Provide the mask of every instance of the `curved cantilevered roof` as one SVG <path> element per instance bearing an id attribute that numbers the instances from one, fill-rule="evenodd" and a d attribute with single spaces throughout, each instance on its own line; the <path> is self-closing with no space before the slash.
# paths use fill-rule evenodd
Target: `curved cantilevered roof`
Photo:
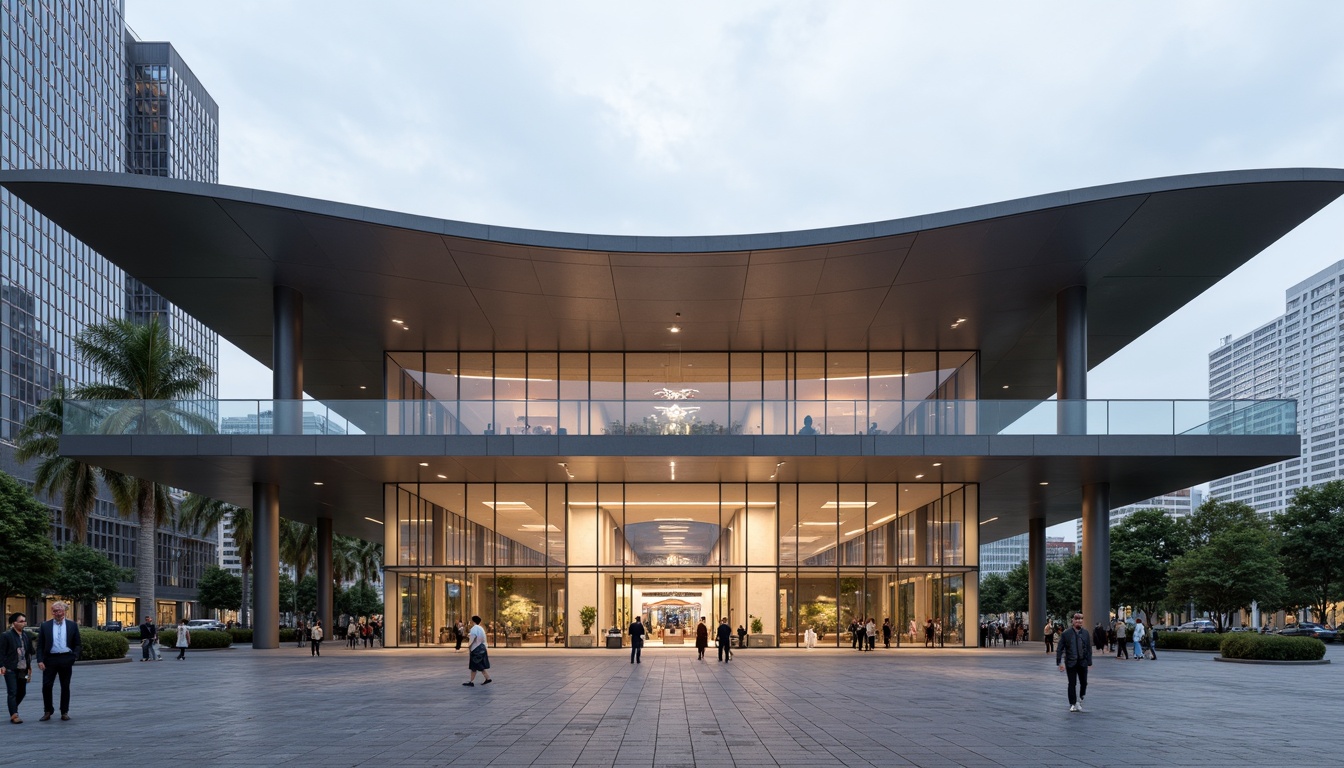
<path id="1" fill-rule="evenodd" d="M 1055 391 L 1055 296 L 1069 285 L 1088 287 L 1088 367 L 1094 367 L 1344 193 L 1344 169 L 1271 169 L 1201 174 L 1120 183 L 896 220 L 794 232 L 694 237 L 609 236 L 536 231 L 444 220 L 255 190 L 116 173 L 49 171 L 0 171 L 1 185 L 257 359 L 270 364 L 272 287 L 283 283 L 305 295 L 304 389 L 318 399 L 380 396 L 384 349 L 524 350 L 734 350 L 979 349 L 983 392 L 991 396 L 1009 384 L 1014 398 L 1044 398 Z M 671 338 L 666 330 L 678 312 L 684 332 Z"/>

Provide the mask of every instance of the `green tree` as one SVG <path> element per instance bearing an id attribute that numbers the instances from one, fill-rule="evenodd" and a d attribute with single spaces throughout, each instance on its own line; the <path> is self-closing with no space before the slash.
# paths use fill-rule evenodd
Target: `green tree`
<path id="1" fill-rule="evenodd" d="M 1027 561 L 1021 561 L 1004 576 L 1006 587 L 1004 602 L 1004 613 L 1028 613 L 1030 594 L 1028 565 Z"/>
<path id="2" fill-rule="evenodd" d="M 88 602 L 106 599 L 117 593 L 118 583 L 131 578 L 130 572 L 116 565 L 103 553 L 78 542 L 70 542 L 58 554 L 59 571 L 49 585 L 52 593 L 66 598 L 75 604 L 76 608 Z M 92 616 L 85 615 L 86 625 L 92 625 Z"/>
<path id="3" fill-rule="evenodd" d="M 979 588 L 980 613 L 997 615 L 1009 612 L 1007 605 L 1008 584 L 1005 578 L 998 574 L 989 574 L 980 579 Z"/>
<path id="4" fill-rule="evenodd" d="M 79 400 L 97 401 L 82 418 L 91 417 L 90 425 L 103 434 L 176 434 L 211 431 L 214 423 L 202 415 L 182 407 L 178 400 L 197 394 L 215 373 L 199 358 L 172 342 L 168 329 L 155 317 L 145 324 L 123 319 L 86 327 L 74 340 L 75 351 L 95 371 L 102 381 L 77 387 L 72 394 Z M 130 491 L 121 495 L 131 498 L 139 529 L 137 533 L 135 579 L 142 613 L 154 610 L 156 590 L 155 556 L 158 524 L 173 517 L 173 506 L 167 488 L 144 478 L 129 479 Z"/>
<path id="5" fill-rule="evenodd" d="M 317 580 L 315 575 L 309 574 L 299 581 L 297 585 L 297 607 L 300 614 L 309 614 L 315 611 L 317 606 Z"/>
<path id="6" fill-rule="evenodd" d="M 1297 598 L 1292 600 L 1310 607 L 1317 621 L 1324 620 L 1329 605 L 1344 598 L 1344 512 L 1344 481 L 1337 480 L 1296 491 L 1287 509 L 1271 522 L 1278 535 L 1278 549 L 1280 561 L 1290 594 Z"/>
<path id="7" fill-rule="evenodd" d="M 351 616 L 366 617 L 383 613 L 383 604 L 378 598 L 377 592 L 370 586 L 357 583 L 352 585 L 348 589 L 340 590 L 335 599 L 337 611 Z"/>
<path id="8" fill-rule="evenodd" d="M 1271 603 L 1282 598 L 1288 584 L 1282 575 L 1268 523 L 1251 507 L 1243 503 L 1208 499 L 1185 521 L 1189 537 L 1186 552 L 1173 560 L 1169 568 L 1168 599 L 1177 603 L 1191 601 L 1212 614 L 1219 633 L 1224 631 L 1227 617 L 1234 611 L 1249 607 L 1253 601 L 1260 600 Z"/>
<path id="9" fill-rule="evenodd" d="M 210 566 L 204 573 L 199 582 L 198 601 L 204 607 L 211 610 L 237 610 L 241 607 L 243 594 L 242 579 L 217 566 Z"/>
<path id="10" fill-rule="evenodd" d="M 134 502 L 131 480 L 122 474 L 93 466 L 59 454 L 59 439 L 63 428 L 66 392 L 59 386 L 52 395 L 43 400 L 24 423 L 16 437 L 16 459 L 24 463 L 38 459 L 34 472 L 34 487 L 36 491 L 60 499 L 65 525 L 70 529 L 74 542 L 87 543 L 88 519 L 96 504 L 100 481 L 108 487 L 120 512 L 128 514 Z"/>
<path id="11" fill-rule="evenodd" d="M 282 612 L 289 611 L 293 611 L 297 612 L 296 605 L 296 585 L 291 576 L 287 573 L 282 571 L 279 575 L 278 586 L 278 590 L 279 598 L 278 602 L 279 608 Z"/>
<path id="12" fill-rule="evenodd" d="M 1046 610 L 1049 617 L 1062 622 L 1074 611 L 1079 610 L 1081 606 L 1082 559 L 1081 554 L 1077 554 L 1059 563 L 1048 563 L 1046 569 Z M 1033 634 L 1040 629 L 1032 627 Z"/>
<path id="13" fill-rule="evenodd" d="M 37 598 L 58 573 L 58 556 L 50 540 L 52 515 L 48 508 L 37 500 L 29 490 L 8 474 L 0 472 L 0 603 L 14 594 Z"/>
<path id="14" fill-rule="evenodd" d="M 1181 521 L 1168 515 L 1162 509 L 1142 509 L 1129 515 L 1111 530 L 1111 585 L 1113 605 L 1130 605 L 1140 610 L 1150 619 L 1158 614 L 1160 604 L 1166 600 L 1168 589 L 1168 574 L 1171 562 L 1185 552 L 1189 537 Z"/>
<path id="15" fill-rule="evenodd" d="M 202 534 L 212 530 L 223 523 L 234 541 L 240 557 L 242 574 L 241 579 L 242 601 L 239 618 L 242 626 L 249 626 L 249 606 L 251 597 L 249 585 L 253 554 L 252 510 L 230 504 L 202 495 L 189 493 L 182 502 L 179 517 L 179 524 L 183 529 Z"/>
<path id="16" fill-rule="evenodd" d="M 282 562 L 294 568 L 299 582 L 303 580 L 316 559 L 316 527 L 286 518 L 281 518 L 279 529 L 279 557 Z"/>

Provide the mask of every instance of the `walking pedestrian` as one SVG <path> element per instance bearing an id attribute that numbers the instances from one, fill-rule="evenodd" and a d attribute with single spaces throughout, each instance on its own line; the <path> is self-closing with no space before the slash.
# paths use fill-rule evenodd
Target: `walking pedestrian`
<path id="1" fill-rule="evenodd" d="M 631 664 L 642 663 L 642 650 L 646 633 L 641 617 L 636 616 L 634 621 L 629 627 L 629 632 L 631 640 Z"/>
<path id="2" fill-rule="evenodd" d="M 478 671 L 485 677 L 481 685 L 489 685 L 492 681 L 488 671 L 490 666 L 487 647 L 485 630 L 481 627 L 481 618 L 474 614 L 471 618 L 473 625 L 468 633 L 469 667 L 471 673 L 469 681 L 461 685 L 472 688 Z"/>
<path id="3" fill-rule="evenodd" d="M 11 723 L 20 725 L 23 721 L 18 714 L 18 708 L 25 697 L 27 684 L 31 681 L 31 666 L 34 662 L 35 651 L 33 640 L 25 632 L 27 622 L 26 615 L 21 612 L 14 612 L 8 617 L 9 629 L 0 636 L 0 676 L 4 676 L 7 692 L 7 704 Z"/>
<path id="4" fill-rule="evenodd" d="M 1053 652 L 1054 648 L 1054 631 L 1053 622 L 1047 621 L 1043 630 L 1043 637 L 1047 653 Z"/>
<path id="5" fill-rule="evenodd" d="M 462 646 L 462 642 L 466 639 L 467 632 L 461 621 L 455 623 L 455 635 L 456 637 L 455 652 L 460 651 Z"/>
<path id="6" fill-rule="evenodd" d="M 1116 658 L 1122 658 L 1129 659 L 1129 655 L 1127 639 L 1128 629 L 1127 623 L 1123 619 L 1119 619 L 1116 624 L 1117 653 Z"/>
<path id="7" fill-rule="evenodd" d="M 1147 631 L 1147 648 L 1151 656 L 1152 660 L 1157 660 L 1156 649 L 1158 635 L 1156 627 L 1150 627 Z"/>
<path id="8" fill-rule="evenodd" d="M 747 633 L 746 627 L 740 624 L 737 630 L 738 644 L 738 650 L 742 649 L 746 647 Z"/>
<path id="9" fill-rule="evenodd" d="M 320 656 L 320 645 L 324 635 L 322 625 L 320 620 L 315 620 L 310 631 L 310 656 Z"/>
<path id="10" fill-rule="evenodd" d="M 698 656 L 698 660 L 703 661 L 708 645 L 708 631 L 707 626 L 703 617 L 701 617 L 696 628 L 696 645 Z"/>
<path id="11" fill-rule="evenodd" d="M 935 626 L 934 628 L 933 618 L 927 618 L 924 631 L 925 637 L 925 647 L 934 647 Z"/>
<path id="12" fill-rule="evenodd" d="M 50 720 L 54 713 L 53 696 L 55 683 L 59 680 L 61 687 L 60 712 L 62 721 L 69 721 L 70 687 L 73 666 L 80 656 L 81 643 L 78 625 L 74 621 L 65 619 L 68 607 L 64 601 L 57 601 L 50 606 L 53 618 L 41 624 L 35 655 L 39 670 L 43 672 L 43 690 L 44 712 L 41 721 Z"/>
<path id="13" fill-rule="evenodd" d="M 175 642 L 175 646 L 179 652 L 176 660 L 185 660 L 186 652 L 189 646 L 190 638 L 190 632 L 185 618 L 179 620 Z"/>
<path id="14" fill-rule="evenodd" d="M 1145 660 L 1145 655 L 1143 645 L 1146 633 L 1143 620 L 1141 618 L 1137 620 L 1133 632 L 1134 660 Z"/>
<path id="15" fill-rule="evenodd" d="M 1072 627 L 1062 634 L 1056 652 L 1056 662 L 1060 671 L 1067 673 L 1068 683 L 1068 698 L 1070 705 L 1069 712 L 1084 712 L 1083 705 L 1087 689 L 1087 672 L 1092 663 L 1092 648 L 1090 635 L 1083 628 L 1083 614 L 1077 611 L 1072 618 Z"/>
<path id="16" fill-rule="evenodd" d="M 720 623 L 717 628 L 716 637 L 718 649 L 718 660 L 726 663 L 731 661 L 731 650 L 730 646 L 731 640 L 731 628 L 726 617 L 722 617 Z"/>
<path id="17" fill-rule="evenodd" d="M 865 626 L 866 645 L 868 651 L 874 651 L 877 637 L 877 629 L 874 618 L 870 617 Z"/>
<path id="18" fill-rule="evenodd" d="M 346 629 L 348 647 L 352 649 L 356 648 L 360 637 L 360 626 L 352 616 Z"/>
<path id="19" fill-rule="evenodd" d="M 144 617 L 144 621 L 140 626 L 140 638 L 142 649 L 142 662 L 146 662 L 154 660 L 155 655 L 153 646 L 157 639 L 157 627 L 154 622 L 153 617 L 148 615 Z"/>

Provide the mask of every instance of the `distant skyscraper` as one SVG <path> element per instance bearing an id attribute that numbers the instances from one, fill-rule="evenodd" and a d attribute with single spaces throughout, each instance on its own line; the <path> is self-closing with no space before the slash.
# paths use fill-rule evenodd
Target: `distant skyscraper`
<path id="1" fill-rule="evenodd" d="M 1020 563 L 1029 559 L 1028 534 L 1022 534 L 980 545 L 980 579 L 990 574 L 1005 575 Z"/>
<path id="2" fill-rule="evenodd" d="M 1302 439 L 1301 457 L 1211 482 L 1210 496 L 1244 502 L 1267 514 L 1282 511 L 1298 488 L 1315 485 L 1341 477 L 1340 429 L 1341 425 L 1340 389 L 1341 355 L 1339 330 L 1342 319 L 1339 299 L 1344 289 L 1344 262 L 1339 262 L 1287 290 L 1284 315 L 1234 340 L 1228 337 L 1209 356 L 1209 397 L 1214 399 L 1285 398 L 1297 400 L 1297 427 Z"/>
<path id="3" fill-rule="evenodd" d="M 64 169 L 142 173 L 211 182 L 218 182 L 218 115 L 216 105 L 169 43 L 141 43 L 127 30 L 122 0 L 69 0 L 59 3 L 6 0 L 0 18 L 0 169 Z M 92 370 L 74 354 L 73 339 L 88 325 L 124 317 L 142 320 L 157 314 L 171 330 L 173 340 L 217 368 L 219 337 L 5 191 L 0 193 L 0 467 L 31 485 L 31 469 L 15 463 L 12 444 L 26 417 L 59 385 L 76 386 L 96 380 Z M 195 579 L 215 558 L 215 542 L 161 531 L 156 555 L 161 609 L 195 598 Z M 109 499 L 100 499 L 90 523 L 88 543 L 104 551 L 122 567 L 134 565 L 136 524 L 119 517 Z M 118 600 L 112 618 L 134 619 L 133 600 Z M 53 526 L 57 542 L 71 538 L 57 515 Z M 201 397 L 217 398 L 217 385 L 211 382 Z"/>

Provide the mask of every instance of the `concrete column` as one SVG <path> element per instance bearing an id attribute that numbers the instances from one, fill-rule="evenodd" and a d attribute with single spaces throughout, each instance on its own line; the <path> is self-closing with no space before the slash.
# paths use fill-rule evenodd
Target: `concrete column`
<path id="1" fill-rule="evenodd" d="M 330 633 L 333 623 L 332 549 L 333 523 L 331 518 L 318 517 L 316 523 L 316 568 L 317 590 L 317 616 L 321 621 L 325 631 Z"/>
<path id="2" fill-rule="evenodd" d="M 279 558 L 279 486 L 268 483 L 253 483 L 253 570 L 253 647 L 257 649 L 273 649 L 278 647 L 279 598 L 278 593 Z"/>
<path id="3" fill-rule="evenodd" d="M 278 401 L 301 401 L 303 396 L 302 336 L 303 324 L 303 295 L 289 287 L 276 285 L 273 292 L 273 349 L 272 358 L 273 380 L 273 398 Z M 275 434 L 302 434 L 302 410 L 299 402 L 289 404 L 275 403 L 274 428 Z"/>
<path id="4" fill-rule="evenodd" d="M 1082 286 L 1072 286 L 1057 293 L 1057 396 L 1060 403 L 1058 407 L 1058 434 L 1087 434 L 1085 401 L 1087 397 L 1087 337 L 1086 288 Z"/>
<path id="5" fill-rule="evenodd" d="M 1110 612 L 1110 587 L 1109 578 L 1110 562 L 1109 485 L 1105 483 L 1083 485 L 1082 491 L 1082 609 L 1085 627 L 1091 627 L 1108 619 Z"/>
<path id="6" fill-rule="evenodd" d="M 1046 524 L 1045 518 L 1033 518 L 1029 520 L 1028 545 L 1029 606 L 1028 613 L 1028 627 L 1031 639 L 1043 639 L 1040 635 L 1047 619 L 1046 598 Z"/>

